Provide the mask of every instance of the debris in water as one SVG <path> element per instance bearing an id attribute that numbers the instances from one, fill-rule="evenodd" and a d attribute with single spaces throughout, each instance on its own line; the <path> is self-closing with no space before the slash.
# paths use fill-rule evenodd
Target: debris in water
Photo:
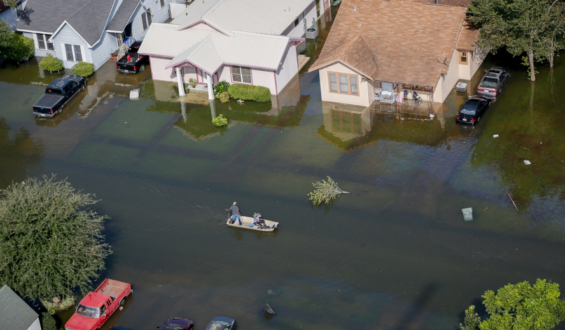
<path id="1" fill-rule="evenodd" d="M 134 89 L 130 91 L 130 99 L 135 100 L 139 99 L 140 91 L 139 89 Z"/>
<path id="2" fill-rule="evenodd" d="M 463 208 L 462 211 L 463 216 L 465 221 L 471 221 L 473 220 L 472 209 L 473 208 Z"/>
<path id="3" fill-rule="evenodd" d="M 430 118 L 434 118 L 436 116 L 434 114 L 430 114 L 429 116 Z"/>
<path id="4" fill-rule="evenodd" d="M 268 303 L 266 303 L 261 306 L 262 310 L 266 312 L 266 313 L 273 314 L 273 315 L 276 314 L 275 312 Z"/>
<path id="5" fill-rule="evenodd" d="M 527 165 L 531 165 L 531 162 L 528 160 L 524 160 L 524 164 Z"/>
<path id="6" fill-rule="evenodd" d="M 498 134 L 494 134 L 493 137 L 493 138 L 497 138 L 500 136 Z"/>
<path id="7" fill-rule="evenodd" d="M 267 291 L 269 295 L 273 295 L 274 293 L 274 291 L 270 289 Z"/>

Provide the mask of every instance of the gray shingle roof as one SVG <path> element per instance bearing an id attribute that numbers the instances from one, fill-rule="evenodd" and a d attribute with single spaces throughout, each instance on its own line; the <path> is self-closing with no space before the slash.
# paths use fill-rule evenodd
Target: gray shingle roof
<path id="1" fill-rule="evenodd" d="M 22 30 L 39 31 L 52 33 L 56 31 L 65 20 L 68 22 L 76 32 L 91 45 L 95 44 L 102 36 L 108 19 L 115 0 L 28 0 L 25 10 L 27 13 L 23 19 L 20 19 L 17 29 Z"/>
<path id="2" fill-rule="evenodd" d="M 5 284 L 0 290 L 0 330 L 27 330 L 38 317 L 38 314 L 31 308 L 13 291 Z"/>
<path id="3" fill-rule="evenodd" d="M 123 1 L 118 10 L 114 16 L 107 29 L 109 31 L 117 31 L 122 32 L 125 28 L 134 12 L 140 3 L 140 0 L 123 0 Z"/>

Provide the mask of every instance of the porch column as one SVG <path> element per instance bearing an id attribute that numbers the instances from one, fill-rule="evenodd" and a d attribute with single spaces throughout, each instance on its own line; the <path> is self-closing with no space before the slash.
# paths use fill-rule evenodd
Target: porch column
<path id="1" fill-rule="evenodd" d="M 185 90 L 183 82 L 183 79 L 180 66 L 179 68 L 178 66 L 176 69 L 175 67 L 177 78 L 179 92 L 179 96 L 184 96 L 185 94 Z"/>
<path id="2" fill-rule="evenodd" d="M 209 100 L 214 100 L 213 85 L 213 79 L 211 75 L 207 74 L 206 73 L 207 78 L 207 82 L 208 94 Z"/>
<path id="3" fill-rule="evenodd" d="M 211 111 L 212 119 L 215 119 L 216 117 L 216 113 L 215 100 L 211 100 L 209 104 L 210 106 Z"/>

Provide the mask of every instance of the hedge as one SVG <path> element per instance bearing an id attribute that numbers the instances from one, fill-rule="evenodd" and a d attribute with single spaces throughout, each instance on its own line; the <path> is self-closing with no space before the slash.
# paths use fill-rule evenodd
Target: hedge
<path id="1" fill-rule="evenodd" d="M 59 71 L 63 69 L 63 62 L 59 59 L 53 56 L 53 55 L 49 53 L 46 55 L 48 56 L 43 58 L 39 64 L 40 67 L 44 70 L 51 72 Z"/>
<path id="2" fill-rule="evenodd" d="M 233 84 L 228 87 L 228 92 L 231 98 L 235 99 L 248 100 L 259 102 L 267 102 L 271 100 L 271 94 L 269 89 L 265 87 L 259 86 L 255 86 L 240 84 Z"/>
<path id="3" fill-rule="evenodd" d="M 87 77 L 93 74 L 94 72 L 94 64 L 80 61 L 72 67 L 72 73 L 79 76 L 83 77 Z"/>

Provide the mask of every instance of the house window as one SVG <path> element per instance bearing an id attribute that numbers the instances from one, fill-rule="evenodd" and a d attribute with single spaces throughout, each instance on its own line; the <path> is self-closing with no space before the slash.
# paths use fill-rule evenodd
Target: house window
<path id="1" fill-rule="evenodd" d="M 36 34 L 37 42 L 37 48 L 40 49 L 50 50 L 54 50 L 54 46 L 52 42 L 49 42 L 49 38 L 53 35 L 45 34 Z"/>
<path id="2" fill-rule="evenodd" d="M 152 19 L 151 10 L 149 9 L 141 15 L 143 29 L 144 31 L 151 25 L 152 21 Z"/>
<path id="3" fill-rule="evenodd" d="M 64 44 L 64 51 L 66 58 L 67 61 L 72 61 L 76 62 L 83 61 L 83 57 L 82 50 L 80 45 L 74 45 Z"/>
<path id="4" fill-rule="evenodd" d="M 165 0 L 159 0 L 160 8 L 163 8 L 165 5 Z"/>
<path id="5" fill-rule="evenodd" d="M 330 92 L 344 94 L 355 95 L 359 95 L 358 86 L 358 75 L 352 75 L 339 73 L 335 73 L 329 72 L 329 86 Z"/>
<path id="6" fill-rule="evenodd" d="M 329 74 L 330 78 L 330 91 L 333 92 L 337 93 L 338 92 L 337 81 L 336 75 L 335 73 L 331 73 Z"/>
<path id="7" fill-rule="evenodd" d="M 297 26 L 298 26 L 300 20 L 298 19 L 300 18 L 297 18 L 294 23 L 295 28 Z"/>
<path id="8" fill-rule="evenodd" d="M 235 82 L 251 84 L 252 82 L 251 73 L 251 69 L 247 67 L 232 66 L 231 69 L 232 77 L 232 81 Z"/>
<path id="9" fill-rule="evenodd" d="M 463 50 L 464 51 L 460 51 L 460 58 L 459 63 L 462 64 L 467 64 L 468 62 L 468 55 L 467 51 Z"/>

